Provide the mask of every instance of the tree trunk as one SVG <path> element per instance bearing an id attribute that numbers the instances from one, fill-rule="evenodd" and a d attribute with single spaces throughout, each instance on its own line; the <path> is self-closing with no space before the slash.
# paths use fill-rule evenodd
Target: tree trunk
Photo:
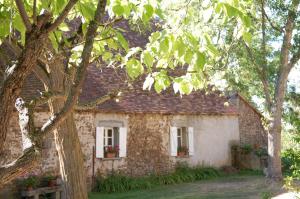
<path id="1" fill-rule="evenodd" d="M 27 33 L 25 46 L 23 51 L 18 59 L 18 63 L 12 66 L 6 71 L 4 76 L 3 81 L 0 86 L 0 154 L 3 149 L 3 145 L 6 139 L 7 132 L 9 124 L 9 121 L 12 115 L 17 97 L 19 97 L 21 90 L 23 84 L 27 76 L 32 70 L 35 65 L 36 67 L 37 59 L 42 53 L 44 42 L 45 34 L 42 35 L 34 31 L 33 32 Z"/>
<path id="2" fill-rule="evenodd" d="M 268 152 L 269 156 L 268 167 L 268 173 L 267 177 L 268 177 L 275 180 L 280 180 L 282 179 L 281 162 L 281 158 L 280 154 L 281 150 L 281 114 L 280 116 L 280 120 L 275 120 L 272 122 L 270 131 L 268 133 Z"/>
<path id="3" fill-rule="evenodd" d="M 87 192 L 86 178 L 84 166 L 83 155 L 81 149 L 80 142 L 74 119 L 74 115 L 75 114 L 71 113 L 54 132 L 55 141 L 56 147 L 58 153 L 60 169 L 61 176 L 63 184 L 63 190 L 64 198 L 69 199 L 88 199 Z M 51 65 L 50 80 L 50 91 L 55 92 L 61 92 L 65 91 L 69 89 L 71 85 L 70 77 L 64 73 L 65 70 L 64 57 L 60 58 L 58 56 L 54 56 L 54 61 Z M 50 111 L 52 116 L 61 111 L 65 103 L 65 99 L 54 99 L 49 102 Z"/>
<path id="4" fill-rule="evenodd" d="M 272 108 L 272 118 L 270 128 L 268 134 L 268 152 L 269 156 L 268 169 L 268 177 L 273 179 L 276 180 L 280 180 L 282 179 L 281 156 L 281 136 L 282 122 L 283 104 L 286 91 L 287 82 L 289 71 L 290 73 L 290 68 L 284 65 L 282 65 L 280 69 L 279 74 L 276 85 L 275 92 L 275 99 L 274 104 Z"/>

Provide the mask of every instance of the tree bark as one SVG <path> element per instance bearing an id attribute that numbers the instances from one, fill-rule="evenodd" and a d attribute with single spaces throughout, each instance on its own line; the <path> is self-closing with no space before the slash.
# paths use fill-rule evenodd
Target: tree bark
<path id="1" fill-rule="evenodd" d="M 63 192 L 64 198 L 69 199 L 88 199 L 87 192 L 86 178 L 84 166 L 83 156 L 77 131 L 74 119 L 74 114 L 70 113 L 66 118 L 59 126 L 58 128 L 54 130 L 55 143 L 58 154 L 61 178 L 63 183 Z M 45 89 L 49 89 L 51 92 L 63 92 L 70 89 L 73 81 L 64 73 L 65 69 L 65 57 L 61 57 L 58 55 L 53 58 L 53 62 L 51 63 L 50 80 L 50 87 Z M 50 99 L 49 102 L 50 112 L 53 117 L 60 112 L 64 106 L 66 99 L 62 98 Z"/>
<path id="2" fill-rule="evenodd" d="M 298 55 L 292 57 L 291 62 L 290 61 L 290 51 L 292 47 L 292 42 L 294 26 L 298 8 L 300 1 L 298 0 L 293 0 L 290 6 L 284 30 L 283 42 L 282 43 L 280 55 L 280 66 L 277 75 L 276 87 L 275 88 L 274 102 L 272 107 L 270 128 L 268 134 L 268 152 L 269 156 L 268 171 L 268 177 L 274 180 L 278 179 L 280 180 L 282 179 L 281 160 L 280 154 L 281 150 L 281 136 L 282 122 L 283 104 L 286 91 L 288 76 L 291 70 L 294 65 L 299 59 Z"/>
<path id="3" fill-rule="evenodd" d="M 44 41 L 47 35 L 41 34 L 37 31 L 33 30 L 31 33 L 27 33 L 25 46 L 23 51 L 20 56 L 16 65 L 11 66 L 10 68 L 6 70 L 4 75 L 4 79 L 0 87 L 0 126 L 1 124 L 0 133 L 0 153 L 3 149 L 3 145 L 5 141 L 10 119 L 12 115 L 14 109 L 14 105 L 17 98 L 20 94 L 22 86 L 28 74 L 32 71 L 33 67 L 37 65 L 37 58 L 42 54 Z"/>

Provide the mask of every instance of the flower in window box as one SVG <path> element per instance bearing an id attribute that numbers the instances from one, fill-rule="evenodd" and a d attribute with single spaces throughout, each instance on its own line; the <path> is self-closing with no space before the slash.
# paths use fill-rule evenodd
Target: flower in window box
<path id="1" fill-rule="evenodd" d="M 184 146 L 180 147 L 178 147 L 177 150 L 177 155 L 178 157 L 182 157 L 188 155 L 188 148 Z"/>
<path id="2" fill-rule="evenodd" d="M 115 158 L 117 155 L 119 151 L 119 146 L 117 145 L 115 146 L 106 146 L 104 150 L 105 152 L 105 157 L 108 158 Z"/>

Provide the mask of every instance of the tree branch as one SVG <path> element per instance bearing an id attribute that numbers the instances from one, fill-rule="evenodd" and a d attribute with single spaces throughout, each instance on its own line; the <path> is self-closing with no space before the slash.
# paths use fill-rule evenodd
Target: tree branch
<path id="1" fill-rule="evenodd" d="M 17 6 L 19 12 L 23 22 L 25 26 L 27 31 L 31 31 L 32 27 L 32 25 L 31 24 L 28 16 L 23 3 L 22 0 L 15 0 L 15 2 Z"/>
<path id="2" fill-rule="evenodd" d="M 38 150 L 33 146 L 24 151 L 23 155 L 22 155 L 16 160 L 9 164 L 0 167 L 0 188 L 1 188 L 6 184 L 10 183 L 13 180 L 22 175 L 23 175 L 32 170 L 35 169 L 38 164 L 40 158 L 40 154 Z"/>
<path id="3" fill-rule="evenodd" d="M 299 0 L 293 0 L 292 2 L 291 9 L 289 9 L 287 21 L 285 25 L 285 32 L 281 49 L 281 67 L 286 68 L 289 62 L 289 51 L 291 47 L 291 43 L 293 30 L 296 17 L 296 14 L 299 3 Z"/>
<path id="4" fill-rule="evenodd" d="M 76 108 L 76 110 L 89 110 L 94 108 L 98 105 L 103 103 L 109 100 L 116 98 L 120 96 L 120 92 L 118 91 L 113 91 L 106 95 L 100 97 L 90 102 L 78 104 Z"/>
<path id="5" fill-rule="evenodd" d="M 33 23 L 36 24 L 37 22 L 37 0 L 34 0 L 33 3 L 33 13 L 32 17 L 33 19 Z"/>
<path id="6" fill-rule="evenodd" d="M 70 0 L 66 6 L 65 7 L 61 14 L 57 17 L 55 21 L 48 27 L 46 31 L 48 32 L 48 33 L 53 31 L 54 30 L 64 21 L 67 16 L 69 12 L 77 2 L 79 0 Z"/>
<path id="7" fill-rule="evenodd" d="M 44 124 L 40 130 L 39 135 L 43 136 L 49 132 L 51 132 L 59 126 L 61 122 L 63 122 L 66 117 L 71 113 L 74 107 L 77 103 L 80 92 L 87 72 L 86 68 L 87 69 L 93 46 L 94 38 L 96 37 L 97 29 L 101 20 L 105 14 L 106 0 L 98 0 L 98 4 L 94 18 L 94 20 L 90 22 L 86 35 L 86 40 L 84 48 L 81 57 L 81 62 L 78 67 L 74 81 L 73 85 L 70 90 L 68 97 L 64 106 L 59 113 L 52 117 Z"/>
<path id="8" fill-rule="evenodd" d="M 65 93 L 60 92 L 44 91 L 46 92 L 41 92 L 41 95 L 37 97 L 36 97 L 31 100 L 29 105 L 33 108 L 35 108 L 37 106 L 47 103 L 49 100 L 54 99 L 61 98 L 65 99 L 66 97 Z"/>
<path id="9" fill-rule="evenodd" d="M 272 104 L 271 95 L 269 89 L 268 81 L 267 81 L 266 77 L 263 73 L 263 69 L 260 68 L 257 64 L 254 58 L 254 56 L 251 50 L 247 45 L 245 42 L 243 42 L 245 46 L 247 52 L 253 64 L 260 79 L 263 85 L 264 95 L 265 93 L 266 100 L 265 100 L 268 111 L 271 111 Z"/>
<path id="10" fill-rule="evenodd" d="M 265 17 L 269 23 L 272 28 L 277 31 L 281 33 L 284 32 L 282 27 L 279 27 L 274 24 L 271 20 L 266 13 L 264 7 L 262 10 L 262 13 Z"/>

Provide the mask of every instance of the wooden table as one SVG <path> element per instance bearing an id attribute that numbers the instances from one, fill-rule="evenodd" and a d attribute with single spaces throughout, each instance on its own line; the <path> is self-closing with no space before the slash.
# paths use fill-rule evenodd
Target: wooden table
<path id="1" fill-rule="evenodd" d="M 39 197 L 40 195 L 49 194 L 51 193 L 53 199 L 59 199 L 61 198 L 61 194 L 62 190 L 61 186 L 55 186 L 53 187 L 43 187 L 39 188 L 29 191 L 22 191 L 21 194 L 22 197 L 30 198 L 33 197 L 35 199 L 39 199 Z"/>

